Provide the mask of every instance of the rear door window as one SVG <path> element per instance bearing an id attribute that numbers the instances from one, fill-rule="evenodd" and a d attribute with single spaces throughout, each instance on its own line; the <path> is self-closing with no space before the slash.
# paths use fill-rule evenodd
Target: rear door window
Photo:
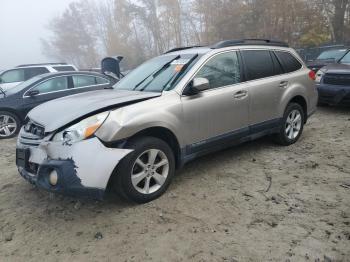
<path id="1" fill-rule="evenodd" d="M 279 51 L 275 51 L 275 53 L 282 65 L 284 69 L 285 73 L 288 73 L 296 71 L 302 68 L 302 64 L 291 54 L 288 52 Z"/>
<path id="2" fill-rule="evenodd" d="M 25 71 L 25 79 L 27 80 L 35 76 L 47 73 L 50 71 L 47 68 L 43 67 L 34 67 L 32 68 L 26 68 Z"/>
<path id="3" fill-rule="evenodd" d="M 67 90 L 68 88 L 68 78 L 66 77 L 55 77 L 57 78 L 50 79 L 38 85 L 33 89 L 31 90 L 35 91 L 37 90 L 41 94 L 54 92 Z"/>
<path id="4" fill-rule="evenodd" d="M 274 71 L 275 75 L 279 75 L 284 73 L 284 71 L 274 52 L 270 52 L 272 59 L 274 67 Z"/>
<path id="5" fill-rule="evenodd" d="M 237 52 L 228 52 L 217 55 L 208 61 L 200 70 L 195 77 L 198 78 L 205 78 L 209 80 L 210 88 L 215 88 L 233 85 L 241 82 L 241 75 L 240 66 L 237 54 Z"/>
<path id="6" fill-rule="evenodd" d="M 246 76 L 247 80 L 254 80 L 272 76 L 276 75 L 275 74 L 274 69 L 274 65 L 269 51 L 265 50 L 243 50 L 241 52 L 244 60 Z"/>
<path id="7" fill-rule="evenodd" d="M 96 83 L 99 84 L 109 84 L 110 83 L 107 79 L 100 77 L 96 77 Z"/>
<path id="8" fill-rule="evenodd" d="M 11 70 L 4 73 L 3 74 L 1 77 L 2 83 L 8 83 L 21 82 L 25 81 L 25 74 L 24 69 L 13 69 L 15 70 Z"/>
<path id="9" fill-rule="evenodd" d="M 73 75 L 72 78 L 73 78 L 73 82 L 74 88 L 84 87 L 89 86 L 96 85 L 96 80 L 94 76 L 80 75 Z"/>

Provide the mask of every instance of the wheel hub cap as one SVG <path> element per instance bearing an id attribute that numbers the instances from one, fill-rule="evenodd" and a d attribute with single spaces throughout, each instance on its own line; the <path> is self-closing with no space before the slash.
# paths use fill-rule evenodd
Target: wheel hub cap
<path id="1" fill-rule="evenodd" d="M 151 149 L 142 153 L 136 160 L 134 164 L 132 169 L 131 180 L 134 187 L 137 191 L 143 194 L 151 194 L 155 192 L 161 188 L 165 182 L 167 177 L 169 173 L 169 161 L 166 155 L 161 150 L 155 149 Z"/>
<path id="2" fill-rule="evenodd" d="M 8 137 L 14 134 L 15 133 L 17 128 L 17 124 L 14 118 L 8 115 L 0 115 L 0 137 Z"/>
<path id="3" fill-rule="evenodd" d="M 302 118 L 301 113 L 297 110 L 293 110 L 288 116 L 286 121 L 285 128 L 285 133 L 290 140 L 292 140 L 296 138 L 299 134 L 301 129 L 302 123 Z"/>

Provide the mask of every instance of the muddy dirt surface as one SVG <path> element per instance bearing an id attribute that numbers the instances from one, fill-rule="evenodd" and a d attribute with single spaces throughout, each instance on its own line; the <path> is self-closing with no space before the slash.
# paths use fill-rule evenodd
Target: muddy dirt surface
<path id="1" fill-rule="evenodd" d="M 350 109 L 321 108 L 309 121 L 299 142 L 291 147 L 279 147 L 265 138 L 201 158 L 189 164 L 179 172 L 165 195 L 152 203 L 141 205 L 127 204 L 110 194 L 104 202 L 84 201 L 53 195 L 37 190 L 19 176 L 14 163 L 15 140 L 0 141 L 0 261 L 210 261 L 350 261 Z"/>

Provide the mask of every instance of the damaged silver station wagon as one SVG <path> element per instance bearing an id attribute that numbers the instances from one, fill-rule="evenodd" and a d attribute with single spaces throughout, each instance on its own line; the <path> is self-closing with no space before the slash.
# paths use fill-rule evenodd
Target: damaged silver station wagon
<path id="1" fill-rule="evenodd" d="M 315 74 L 307 68 L 295 51 L 282 42 L 256 39 L 224 41 L 210 47 L 195 47 L 177 48 L 146 62 L 131 72 L 111 89 L 75 95 L 51 101 L 35 108 L 27 115 L 27 122 L 21 130 L 18 138 L 16 163 L 20 174 L 26 179 L 40 188 L 53 192 L 74 196 L 85 196 L 101 199 L 106 189 L 110 188 L 126 199 L 140 203 L 151 201 L 164 193 L 173 178 L 175 170 L 198 156 L 236 144 L 252 140 L 265 135 L 272 135 L 281 145 L 289 145 L 298 141 L 308 117 L 315 111 L 318 97 L 314 82 Z"/>

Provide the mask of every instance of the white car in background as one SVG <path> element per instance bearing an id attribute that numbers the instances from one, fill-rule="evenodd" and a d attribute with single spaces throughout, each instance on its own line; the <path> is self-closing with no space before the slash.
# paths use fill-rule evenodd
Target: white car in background
<path id="1" fill-rule="evenodd" d="M 0 88 L 5 91 L 31 78 L 35 76 L 43 74 L 52 72 L 71 71 L 77 71 L 77 69 L 74 65 L 70 65 L 63 63 L 48 63 L 44 64 L 34 64 L 20 65 L 12 69 L 5 70 L 0 73 Z"/>

